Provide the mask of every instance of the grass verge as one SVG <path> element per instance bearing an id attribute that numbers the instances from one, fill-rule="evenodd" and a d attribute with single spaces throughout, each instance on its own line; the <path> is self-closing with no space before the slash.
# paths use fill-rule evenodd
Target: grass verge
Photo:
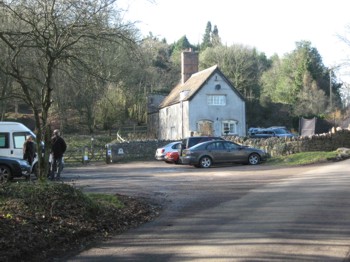
<path id="1" fill-rule="evenodd" d="M 283 165 L 291 166 L 312 164 L 323 163 L 328 162 L 328 161 L 337 159 L 339 152 L 337 151 L 326 152 L 322 151 L 317 151 L 313 152 L 305 152 L 293 154 L 285 156 L 271 157 L 273 158 L 268 159 L 267 163 L 274 166 Z"/>

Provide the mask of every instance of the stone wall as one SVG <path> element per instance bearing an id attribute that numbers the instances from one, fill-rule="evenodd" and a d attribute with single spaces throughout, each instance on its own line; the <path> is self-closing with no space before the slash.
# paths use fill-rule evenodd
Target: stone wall
<path id="1" fill-rule="evenodd" d="M 285 155 L 302 152 L 319 151 L 334 151 L 339 148 L 345 147 L 350 149 L 350 131 L 346 129 L 333 132 L 304 137 L 282 138 L 273 137 L 266 139 L 254 139 L 235 137 L 226 137 L 225 139 L 233 141 L 241 144 L 263 149 L 269 153 L 273 156 Z"/>
<path id="2" fill-rule="evenodd" d="M 145 140 L 141 141 L 133 141 L 113 144 L 109 144 L 106 146 L 107 150 L 106 155 L 106 163 L 112 163 L 125 161 L 136 160 L 155 160 L 155 155 L 156 149 L 165 145 L 173 141 L 161 140 Z"/>
<path id="3" fill-rule="evenodd" d="M 245 137 L 223 137 L 227 140 L 233 141 L 243 145 L 246 145 L 262 149 L 268 152 L 272 156 L 276 156 L 285 155 L 302 152 L 317 151 L 334 151 L 339 148 L 345 147 L 346 148 L 350 148 L 350 131 L 347 129 L 343 129 L 328 133 L 306 137 L 280 138 L 275 137 L 266 139 L 252 139 Z M 155 160 L 154 156 L 157 148 L 161 147 L 173 141 L 165 140 L 146 140 L 142 141 L 136 141 L 113 144 L 107 144 L 106 161 L 108 163 L 113 163 L 122 161 L 139 160 Z"/>

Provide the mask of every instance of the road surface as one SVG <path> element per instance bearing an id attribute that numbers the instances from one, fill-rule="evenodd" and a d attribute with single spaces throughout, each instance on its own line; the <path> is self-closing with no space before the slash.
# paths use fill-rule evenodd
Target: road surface
<path id="1" fill-rule="evenodd" d="M 86 191 L 128 194 L 132 196 L 145 197 L 165 207 L 157 219 L 138 228 L 117 236 L 68 260 L 69 261 L 349 261 L 350 243 L 350 160 L 328 164 L 291 168 L 273 168 L 266 165 L 252 166 L 243 166 L 239 165 L 201 169 L 184 166 L 168 165 L 161 162 L 142 162 L 101 166 L 89 166 L 82 168 L 65 170 L 66 179 L 70 179 L 76 186 L 83 186 Z"/>

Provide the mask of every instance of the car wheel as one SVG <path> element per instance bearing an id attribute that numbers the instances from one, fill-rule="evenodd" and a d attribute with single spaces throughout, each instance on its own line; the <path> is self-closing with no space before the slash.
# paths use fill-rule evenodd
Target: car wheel
<path id="1" fill-rule="evenodd" d="M 208 168 L 212 165 L 212 161 L 210 157 L 206 156 L 205 156 L 201 158 L 199 162 L 200 167 L 204 168 Z"/>
<path id="2" fill-rule="evenodd" d="M 260 163 L 260 156 L 258 154 L 254 153 L 250 155 L 249 155 L 248 159 L 248 163 L 251 165 L 256 165 Z"/>
<path id="3" fill-rule="evenodd" d="M 2 165 L 0 165 L 0 183 L 3 183 L 8 181 L 11 180 L 12 176 L 10 168 L 6 166 Z"/>

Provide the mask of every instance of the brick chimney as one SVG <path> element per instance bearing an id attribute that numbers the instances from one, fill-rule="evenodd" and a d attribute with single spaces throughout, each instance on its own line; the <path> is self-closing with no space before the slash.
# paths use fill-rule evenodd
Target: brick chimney
<path id="1" fill-rule="evenodd" d="M 181 68 L 182 80 L 182 84 L 186 82 L 191 76 L 193 74 L 198 72 L 198 63 L 199 65 L 198 53 L 193 51 L 191 49 L 187 51 L 183 51 L 181 55 L 181 63 L 182 61 Z"/>

